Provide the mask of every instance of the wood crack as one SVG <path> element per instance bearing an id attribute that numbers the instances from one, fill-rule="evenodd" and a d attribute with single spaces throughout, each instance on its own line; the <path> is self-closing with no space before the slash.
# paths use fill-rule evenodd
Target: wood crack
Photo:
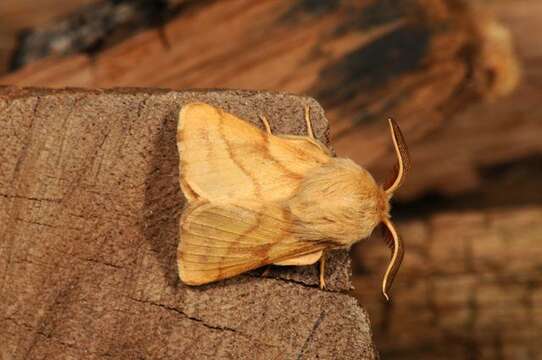
<path id="1" fill-rule="evenodd" d="M 26 196 L 18 195 L 13 195 L 0 193 L 0 197 L 1 196 L 8 199 L 20 199 L 32 201 L 43 202 L 61 203 L 61 199 L 59 198 L 43 198 Z"/>
<path id="2" fill-rule="evenodd" d="M 180 315 L 186 319 L 196 322 L 209 329 L 221 331 L 225 331 L 233 333 L 246 339 L 266 346 L 273 347 L 279 347 L 276 345 L 259 341 L 248 335 L 234 328 L 226 326 L 220 325 L 211 324 L 200 318 L 193 316 L 189 315 L 183 311 L 175 307 L 151 301 L 138 299 L 130 296 L 125 297 L 136 302 L 162 308 L 162 309 L 176 313 Z"/>
<path id="3" fill-rule="evenodd" d="M 247 273 L 248 276 L 256 278 L 263 278 L 275 281 L 285 282 L 290 284 L 299 285 L 306 288 L 312 289 L 316 289 L 319 291 L 325 292 L 342 294 L 346 294 L 347 292 L 343 290 L 337 290 L 328 288 L 320 289 L 319 283 L 310 284 L 301 280 L 297 280 L 289 278 L 281 277 L 279 273 L 277 276 L 259 275 Z"/>
<path id="4" fill-rule="evenodd" d="M 126 297 L 129 299 L 143 304 L 147 304 L 153 306 L 159 307 L 168 311 L 171 311 L 181 315 L 185 318 L 199 323 L 204 326 L 210 329 L 227 331 L 235 333 L 250 339 L 248 335 L 242 333 L 235 329 L 230 327 L 210 324 L 201 319 L 187 314 L 183 311 L 175 307 L 169 306 L 164 304 L 153 302 L 154 301 L 143 300 L 131 297 Z"/>
<path id="5" fill-rule="evenodd" d="M 323 319 L 325 316 L 325 311 L 322 311 L 313 326 L 303 345 L 300 350 L 296 358 L 297 360 L 301 360 L 303 356 L 304 351 L 305 351 L 312 340 Z"/>

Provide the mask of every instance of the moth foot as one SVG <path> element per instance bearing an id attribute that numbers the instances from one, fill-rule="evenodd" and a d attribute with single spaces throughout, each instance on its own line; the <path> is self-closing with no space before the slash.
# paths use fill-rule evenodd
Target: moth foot
<path id="1" fill-rule="evenodd" d="M 326 259 L 325 255 L 326 255 L 324 251 L 320 259 L 320 278 L 319 276 L 320 282 L 320 289 L 322 289 L 322 290 L 326 287 L 325 278 L 325 259 Z"/>
<path id="2" fill-rule="evenodd" d="M 310 107 L 307 105 L 305 105 L 304 108 L 304 114 L 307 130 L 308 137 L 314 140 L 315 139 L 312 127 L 312 123 L 310 117 Z"/>
<path id="3" fill-rule="evenodd" d="M 320 289 L 322 289 L 322 290 L 326 288 L 326 285 L 325 280 L 323 275 L 321 275 L 320 278 Z"/>
<path id="4" fill-rule="evenodd" d="M 265 116 L 263 115 L 259 115 L 259 117 L 262 122 L 263 123 L 267 133 L 270 134 L 272 134 L 271 128 L 270 127 L 269 122 Z"/>

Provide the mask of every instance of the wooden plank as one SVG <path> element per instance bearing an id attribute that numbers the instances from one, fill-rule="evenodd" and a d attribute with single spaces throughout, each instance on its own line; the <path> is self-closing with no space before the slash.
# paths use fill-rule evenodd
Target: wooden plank
<path id="1" fill-rule="evenodd" d="M 62 91 L 0 88 L 0 139 L 3 145 L 0 160 L 0 322 L 0 358 L 5 359 L 70 358 L 115 359 L 154 358 L 191 358 L 204 359 L 227 358 L 310 358 L 332 356 L 347 359 L 375 359 L 367 316 L 352 298 L 341 292 L 350 288 L 348 255 L 346 251 L 334 253 L 326 275 L 329 291 L 319 290 L 317 265 L 294 269 L 283 268 L 270 279 L 250 274 L 200 287 L 185 286 L 178 280 L 176 258 L 180 215 L 184 202 L 178 183 L 179 173 L 176 137 L 178 112 L 181 105 L 196 100 L 211 103 L 261 126 L 258 115 L 264 113 L 269 117 L 272 127 L 281 133 L 301 134 L 306 132 L 302 107 L 307 103 L 312 109 L 316 137 L 326 143 L 327 124 L 322 110 L 313 99 L 290 95 L 240 91 L 176 92 L 121 89 L 109 91 L 67 90 Z"/>

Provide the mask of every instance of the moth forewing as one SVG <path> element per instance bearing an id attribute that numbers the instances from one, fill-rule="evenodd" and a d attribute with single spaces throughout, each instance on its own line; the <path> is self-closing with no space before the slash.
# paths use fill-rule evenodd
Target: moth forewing
<path id="1" fill-rule="evenodd" d="M 276 262 L 308 262 L 308 255 L 322 252 L 326 246 L 323 242 L 310 242 L 293 235 L 291 230 L 293 217 L 289 208 L 285 206 L 286 200 L 293 196 L 308 173 L 328 162 L 331 157 L 310 139 L 298 136 L 290 138 L 272 135 L 268 126 L 262 131 L 249 123 L 212 106 L 202 103 L 192 103 L 184 106 L 180 113 L 177 136 L 181 170 L 180 175 L 181 188 L 188 202 L 189 215 L 181 217 L 178 253 L 178 263 L 180 278 L 191 284 L 201 284 L 228 278 L 255 268 Z"/>

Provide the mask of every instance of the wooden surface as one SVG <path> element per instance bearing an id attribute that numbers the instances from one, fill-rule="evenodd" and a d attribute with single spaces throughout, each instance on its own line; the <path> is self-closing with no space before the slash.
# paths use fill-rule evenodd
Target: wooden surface
<path id="1" fill-rule="evenodd" d="M 513 92 L 498 99 L 484 101 L 465 109 L 440 129 L 411 147 L 411 152 L 417 166 L 406 186 L 405 190 L 411 198 L 417 195 L 438 192 L 445 195 L 451 195 L 452 199 L 461 194 L 489 194 L 483 202 L 514 202 L 513 197 L 517 196 L 515 203 L 532 201 L 537 179 L 532 167 L 540 162 L 535 160 L 542 158 L 542 109 L 539 105 L 539 100 L 542 96 L 542 50 L 541 24 L 542 18 L 542 2 L 535 0 L 493 2 L 486 8 L 508 31 L 521 68 L 521 80 Z M 531 168 L 532 176 L 516 174 L 516 182 L 519 188 L 497 189 L 493 185 L 504 177 L 507 168 L 514 168 L 515 163 L 517 170 Z M 525 187 L 527 191 L 523 191 L 520 187 Z"/>
<path id="2" fill-rule="evenodd" d="M 319 290 L 317 266 L 275 269 L 268 277 L 260 277 L 259 272 L 200 287 L 186 287 L 178 279 L 176 261 L 179 217 L 184 203 L 178 183 L 178 159 L 175 140 L 179 107 L 188 101 L 201 100 L 221 107 L 261 126 L 258 115 L 264 113 L 277 133 L 304 134 L 303 104 L 311 105 L 315 134 L 322 141 L 327 143 L 327 124 L 322 110 L 314 100 L 290 95 L 247 92 L 173 92 L 120 89 L 115 91 L 66 90 L 61 91 L 2 88 L 0 92 L 0 134 L 3 150 L 0 154 L 0 292 L 0 358 L 5 359 L 92 359 L 251 358 L 256 359 L 301 358 L 375 359 L 367 315 L 354 299 L 343 292 L 350 289 L 350 266 L 346 250 L 332 254 L 326 273 L 328 291 Z"/>
<path id="3" fill-rule="evenodd" d="M 3 26 L 10 29 L 17 30 L 27 28 L 44 26 L 52 22 L 58 18 L 64 17 L 75 11 L 81 7 L 97 1 L 95 0 L 40 0 L 38 4 L 35 0 L 3 0 L 0 4 L 0 13 L 3 19 Z"/>
<path id="4" fill-rule="evenodd" d="M 415 172 L 425 178 L 441 179 L 440 185 L 448 196 L 425 196 L 395 207 L 395 216 L 405 243 L 406 252 L 404 264 L 397 277 L 395 302 L 389 306 L 380 299 L 380 277 L 389 254 L 377 236 L 355 248 L 353 252 L 355 294 L 370 313 L 377 346 L 385 359 L 540 359 L 539 342 L 542 320 L 542 195 L 541 191 L 542 163 L 542 116 L 540 102 L 542 95 L 542 4 L 539 0 L 486 1 L 486 6 L 511 33 L 521 67 L 522 77 L 518 88 L 511 94 L 498 100 L 479 103 L 455 116 L 444 130 L 410 148 L 414 156 L 425 160 L 417 163 Z M 452 172 L 450 162 L 471 162 L 476 165 L 467 173 Z M 430 193 L 436 188 L 419 188 L 420 192 Z M 442 163 L 436 168 L 428 165 L 440 159 Z"/>
<path id="5" fill-rule="evenodd" d="M 540 221 L 542 161 L 540 112 L 542 48 L 542 3 L 538 0 L 482 0 L 482 9 L 463 6 L 471 1 L 434 0 L 406 1 L 334 1 L 325 6 L 308 6 L 306 1 L 206 1 L 200 6 L 188 6 L 164 25 L 125 39 L 122 43 L 93 54 L 46 59 L 0 79 L 0 83 L 52 86 L 150 86 L 179 88 L 212 86 L 278 89 L 313 95 L 321 102 L 331 123 L 331 141 L 338 154 L 350 156 L 376 174 L 379 181 L 388 175 L 394 160 L 385 118 L 392 115 L 401 125 L 413 157 L 413 169 L 391 212 L 405 238 L 406 258 L 395 285 L 392 305 L 383 304 L 379 287 L 389 254 L 378 236 L 354 248 L 356 295 L 371 315 L 376 344 L 385 359 L 498 358 L 538 359 L 540 284 L 539 279 Z M 300 275 L 312 285 L 316 284 L 315 269 L 309 267 L 310 276 Z M 301 276 L 272 270 L 275 277 Z"/>
<path id="6" fill-rule="evenodd" d="M 490 16 L 459 1 L 451 0 L 401 1 L 333 1 L 326 3 L 234 0 L 206 2 L 203 6 L 190 3 L 164 26 L 138 34 L 117 45 L 89 56 L 82 54 L 40 61 L 0 79 L 0 83 L 21 85 L 106 87 L 121 86 L 146 86 L 170 88 L 245 88 L 278 90 L 314 96 L 323 106 L 331 123 L 333 143 L 338 153 L 366 166 L 380 179 L 387 177 L 394 161 L 385 119 L 391 116 L 399 122 L 412 149 L 414 166 L 420 165 L 422 169 L 413 173 L 398 197 L 409 200 L 427 190 L 450 193 L 449 177 L 456 177 L 455 186 L 463 190 L 481 185 L 471 178 L 483 160 L 474 155 L 447 162 L 445 171 L 438 173 L 444 153 L 452 151 L 458 132 L 449 131 L 448 124 L 455 114 L 482 99 L 498 99 L 515 88 L 520 75 L 512 46 L 504 30 Z M 516 156 L 518 144 L 508 144 L 508 159 Z M 496 137 L 490 137 L 485 147 L 495 146 Z M 474 127 L 471 131 L 475 135 L 481 130 Z M 508 126 L 497 124 L 496 129 Z M 441 149 L 442 143 L 450 145 Z"/>
<path id="7" fill-rule="evenodd" d="M 15 51 L 18 46 L 17 42 L 21 32 L 29 29 L 42 27 L 54 22 L 58 18 L 64 17 L 82 6 L 98 1 L 96 0 L 41 0 L 37 1 L 33 0 L 2 0 L 0 3 L 0 35 L 0 75 L 8 71 Z"/>
<path id="8" fill-rule="evenodd" d="M 542 330 L 542 205 L 519 207 L 479 209 L 467 211 L 435 211 L 425 217 L 400 223 L 399 230 L 404 238 L 406 253 L 403 266 L 396 280 L 393 304 L 386 304 L 379 298 L 381 275 L 390 252 L 378 239 L 362 243 L 357 250 L 355 263 L 363 263 L 363 268 L 353 280 L 357 298 L 368 308 L 377 346 L 383 359 L 540 359 L 540 334 Z"/>
<path id="9" fill-rule="evenodd" d="M 11 57 L 11 70 L 13 70 L 47 56 L 64 56 L 76 53 L 84 53 L 90 56 L 116 44 L 128 37 L 146 29 L 159 27 L 177 14 L 188 0 L 172 0 L 156 1 L 140 0 L 136 1 L 128 0 L 97 1 L 79 8 L 63 18 L 57 18 L 49 24 L 33 29 L 28 29 L 20 34 L 17 47 Z"/>

